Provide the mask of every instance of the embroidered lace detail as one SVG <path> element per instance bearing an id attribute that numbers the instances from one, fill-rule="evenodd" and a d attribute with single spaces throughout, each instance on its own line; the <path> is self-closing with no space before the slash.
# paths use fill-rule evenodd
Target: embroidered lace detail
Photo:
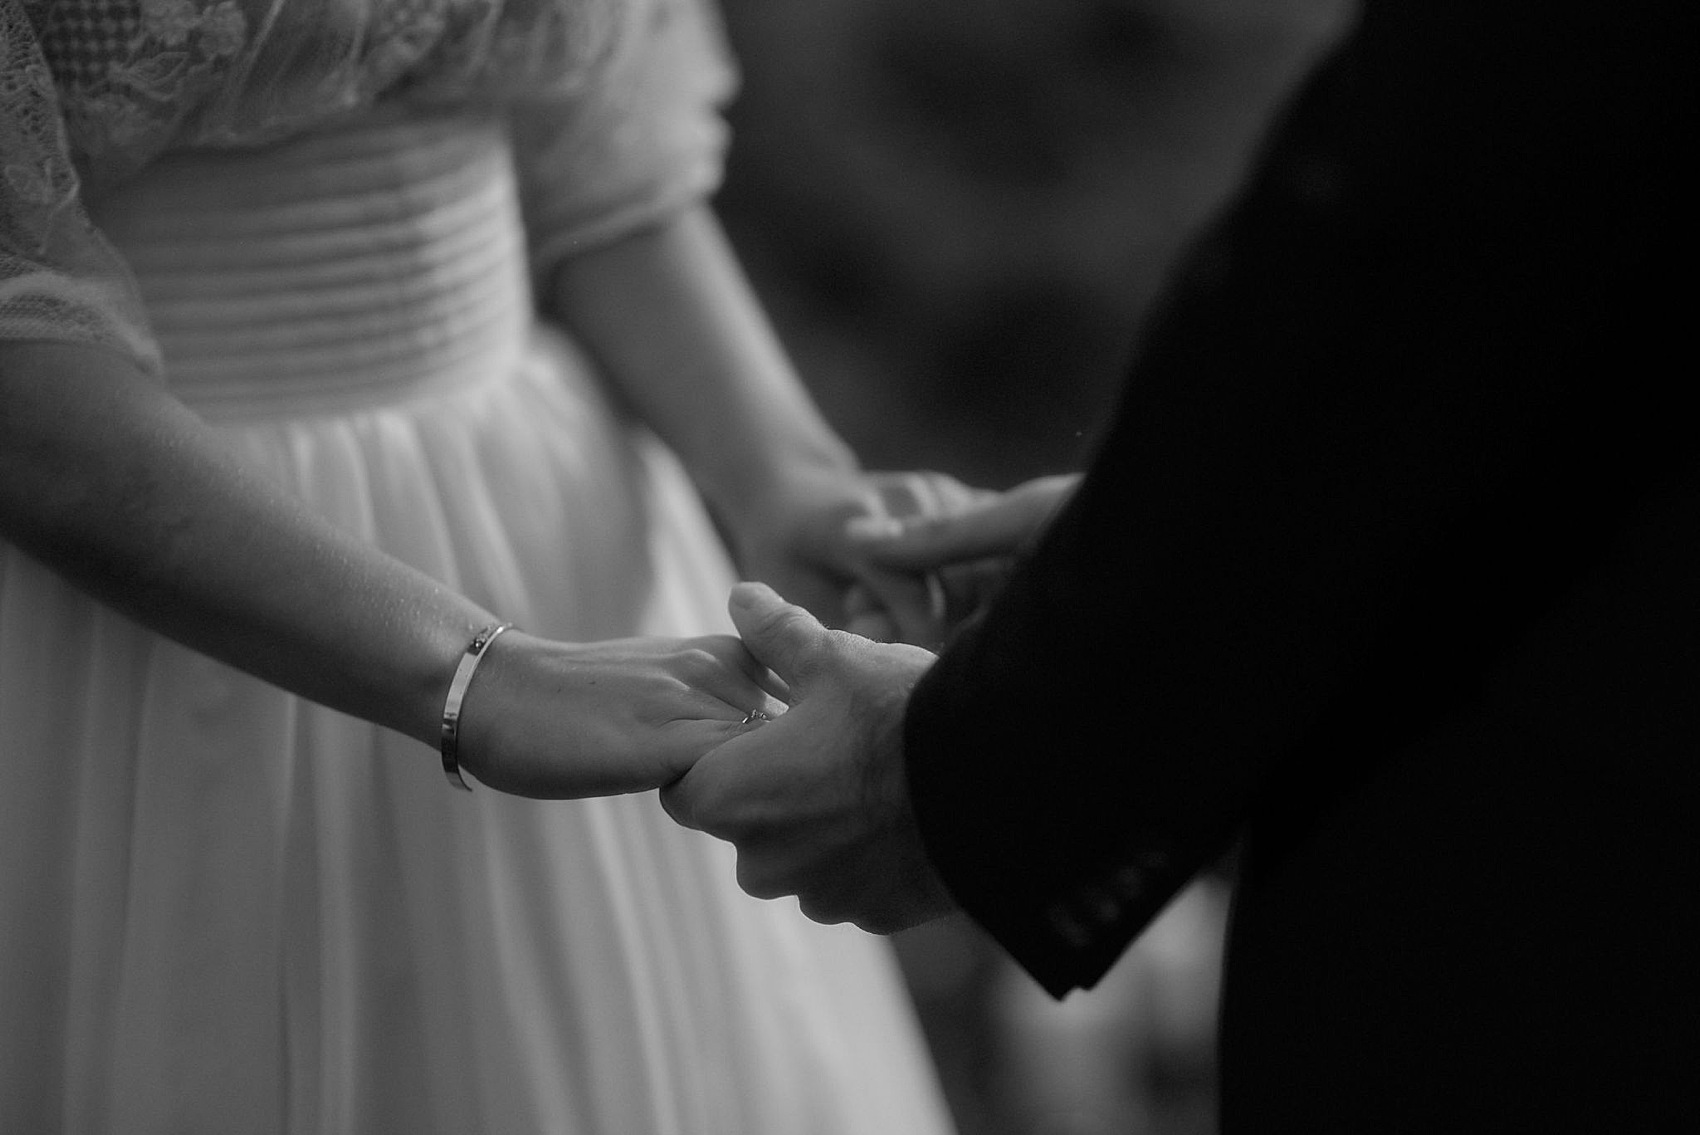
<path id="1" fill-rule="evenodd" d="M 30 19 L 47 6 L 40 2 L 26 11 L 16 0 L 0 0 L 0 338 L 87 341 L 123 351 L 149 370 L 158 369 L 158 359 L 134 283 L 122 261 L 90 223 L 81 203 L 79 174 L 73 162 L 52 73 L 39 48 Z"/>
<path id="2" fill-rule="evenodd" d="M 167 149 L 258 147 L 375 109 L 505 106 L 524 124 L 516 158 L 533 238 L 549 245 L 551 257 L 644 222 L 713 188 L 725 137 L 715 108 L 731 90 L 732 74 L 718 31 L 698 0 L 0 0 L 0 338 L 41 337 L 96 341 L 125 349 L 150 367 L 158 364 L 137 290 L 121 258 L 91 224 L 83 205 L 122 186 Z"/>
<path id="3" fill-rule="evenodd" d="M 551 90 L 564 92 L 583 80 L 614 45 L 629 41 L 625 24 L 648 5 L 620 0 L 21 0 L 59 93 L 73 155 L 97 184 L 123 179 L 169 145 L 250 145 L 275 140 L 331 115 L 369 106 L 382 97 L 403 92 L 433 99 Z"/>
<path id="4" fill-rule="evenodd" d="M 57 0 L 46 5 L 40 28 L 42 51 L 62 87 L 65 117 L 78 151 L 96 167 L 138 165 L 162 147 L 197 94 L 213 89 L 249 39 L 248 19 L 235 0 L 219 0 L 201 5 L 195 0 Z"/>

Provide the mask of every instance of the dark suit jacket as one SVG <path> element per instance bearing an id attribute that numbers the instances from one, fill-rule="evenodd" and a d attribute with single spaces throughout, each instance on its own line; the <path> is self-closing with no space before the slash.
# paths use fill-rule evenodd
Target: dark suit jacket
<path id="1" fill-rule="evenodd" d="M 1700 1008 L 1694 1000 L 1700 816 L 1700 418 L 1688 404 L 1695 383 L 1696 36 L 1687 4 L 1372 3 L 1352 33 L 1287 112 L 1247 190 L 1195 253 L 1146 332 L 1117 414 L 1081 489 L 992 608 L 952 643 L 911 699 L 904 735 L 916 812 L 941 875 L 965 908 L 1053 994 L 1092 984 L 1187 880 L 1242 838 L 1221 1032 L 1223 1125 L 1230 1131 L 1675 1130 L 1699 1122 Z"/>

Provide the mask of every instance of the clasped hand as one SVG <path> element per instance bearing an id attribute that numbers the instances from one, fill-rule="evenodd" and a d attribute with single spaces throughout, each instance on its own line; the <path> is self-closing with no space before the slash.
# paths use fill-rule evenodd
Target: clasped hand
<path id="1" fill-rule="evenodd" d="M 510 630 L 493 645 L 468 694 L 463 719 L 461 745 L 463 767 L 487 787 L 522 796 L 556 799 L 612 795 L 658 788 L 685 773 L 699 756 L 738 734 L 753 709 L 778 715 L 783 688 L 732 634 L 685 639 L 635 638 L 578 644 L 557 642 Z"/>
<path id="2" fill-rule="evenodd" d="M 731 842 L 738 848 L 737 877 L 744 890 L 761 899 L 796 894 L 805 915 L 825 923 L 852 922 L 869 932 L 890 933 L 948 912 L 953 904 L 929 862 L 910 809 L 902 751 L 902 713 L 911 689 L 935 659 L 929 651 L 905 644 L 879 644 L 851 633 L 826 629 L 804 609 L 787 603 L 764 584 L 740 584 L 731 594 L 730 611 L 749 651 L 786 683 L 790 708 L 771 722 L 752 722 L 696 763 L 682 778 L 662 790 L 661 801 L 674 820 Z"/>
<path id="3" fill-rule="evenodd" d="M 901 733 L 909 693 L 936 658 L 928 649 L 829 628 L 764 584 L 740 584 L 728 604 L 738 635 L 565 644 L 509 631 L 493 649 L 470 695 L 462 742 L 467 770 L 492 788 L 527 796 L 565 798 L 661 789 L 662 804 L 676 821 L 734 843 L 741 887 L 760 898 L 796 895 L 806 916 L 886 934 L 943 914 L 954 905 L 930 863 L 910 805 Z M 878 637 L 940 642 L 954 623 L 995 590 L 1017 556 L 1074 490 L 1074 477 L 1041 478 L 1002 494 L 976 491 L 928 474 L 877 475 L 881 506 L 793 526 L 792 533 L 814 533 L 817 559 L 797 573 L 815 584 L 847 574 L 855 581 L 839 614 Z"/>
<path id="4" fill-rule="evenodd" d="M 858 579 L 850 588 L 844 604 L 847 628 L 870 639 L 913 643 L 937 649 L 966 618 L 986 605 L 1003 585 L 1021 552 L 1037 539 L 1048 521 L 1071 496 L 1080 478 L 1076 473 L 1035 478 L 1002 493 L 969 489 L 935 475 L 889 475 L 881 485 L 883 509 L 848 521 L 844 530 L 850 558 Z"/>
<path id="5" fill-rule="evenodd" d="M 821 923 L 851 922 L 870 932 L 890 933 L 947 913 L 954 903 L 932 867 L 910 803 L 903 745 L 903 718 L 910 693 L 936 656 L 914 645 L 878 643 L 862 635 L 828 629 L 807 612 L 760 584 L 742 584 L 731 594 L 730 613 L 752 657 L 776 676 L 790 708 L 776 720 L 746 724 L 660 794 L 674 820 L 735 844 L 739 885 L 758 898 L 797 895 L 803 913 Z M 952 507 L 908 509 L 908 523 L 885 515 L 852 526 L 866 561 L 891 574 L 956 571 L 945 604 L 882 606 L 880 595 L 905 595 L 886 576 L 865 587 L 859 619 L 870 629 L 942 637 L 957 604 L 998 586 L 1016 557 L 1073 491 L 1078 478 L 1058 476 L 1028 483 L 1007 494 L 958 495 Z"/>

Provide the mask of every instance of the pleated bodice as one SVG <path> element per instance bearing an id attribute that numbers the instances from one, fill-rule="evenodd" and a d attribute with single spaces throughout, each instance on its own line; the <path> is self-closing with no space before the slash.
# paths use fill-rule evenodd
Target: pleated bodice
<path id="1" fill-rule="evenodd" d="M 187 152 L 168 156 L 96 208 L 96 218 L 137 276 L 174 392 L 205 416 L 217 420 L 375 405 L 507 372 L 523 347 L 532 312 L 522 229 L 505 132 L 499 121 L 456 116 L 368 121 L 322 132 L 263 152 Z"/>

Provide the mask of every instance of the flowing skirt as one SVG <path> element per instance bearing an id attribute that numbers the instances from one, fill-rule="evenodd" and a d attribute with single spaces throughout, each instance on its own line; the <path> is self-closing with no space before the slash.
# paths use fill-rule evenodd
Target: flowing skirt
<path id="1" fill-rule="evenodd" d="M 729 847 L 671 825 L 652 795 L 553 804 L 449 789 L 427 747 L 288 695 L 147 632 L 89 600 L 17 550 L 0 544 L 0 744 L 8 789 L 0 795 L 0 1132 L 550 1135 L 931 1135 L 948 1127 L 924 1047 L 885 944 L 850 928 L 818 928 L 787 903 L 758 903 L 737 890 Z M 730 566 L 674 459 L 618 410 L 571 341 L 534 323 L 505 135 L 497 122 L 448 117 L 356 125 L 255 154 L 171 156 L 102 209 L 101 224 L 135 268 L 177 392 L 259 467 L 329 518 L 535 632 L 568 639 L 723 631 Z"/>

